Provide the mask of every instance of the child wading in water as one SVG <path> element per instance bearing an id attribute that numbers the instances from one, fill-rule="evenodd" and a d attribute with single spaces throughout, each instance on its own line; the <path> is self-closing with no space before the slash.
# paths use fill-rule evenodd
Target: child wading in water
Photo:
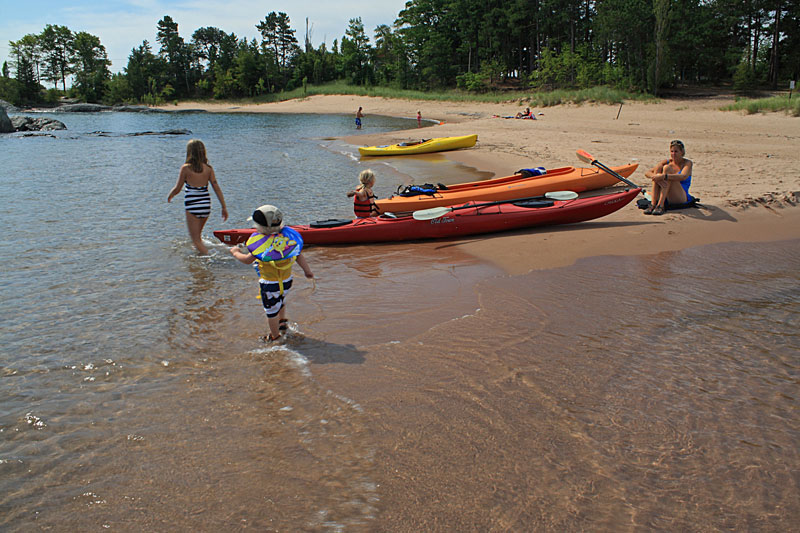
<path id="1" fill-rule="evenodd" d="M 191 240 L 198 251 L 204 255 L 208 255 L 208 250 L 202 241 L 202 231 L 209 217 L 211 208 L 211 201 L 207 184 L 211 184 L 221 204 L 222 221 L 227 220 L 228 214 L 223 194 L 219 186 L 213 169 L 208 163 L 205 147 L 201 140 L 193 139 L 187 143 L 185 164 L 181 167 L 178 180 L 175 186 L 170 192 L 167 199 L 168 203 L 180 192 L 181 186 L 185 186 L 185 199 L 186 221 Z"/>
<path id="2" fill-rule="evenodd" d="M 369 169 L 365 169 L 359 175 L 359 180 L 360 184 L 355 190 L 347 192 L 347 197 L 353 197 L 354 201 L 354 212 L 356 217 L 361 218 L 380 215 L 380 211 L 378 207 L 375 203 L 377 196 L 373 193 L 372 188 L 375 184 L 376 180 L 374 173 Z"/>
<path id="3" fill-rule="evenodd" d="M 251 220 L 256 231 L 249 237 L 245 246 L 230 248 L 231 254 L 242 263 L 249 264 L 256 263 L 256 271 L 258 272 L 262 303 L 266 313 L 270 334 L 262 339 L 269 342 L 279 340 L 289 327 L 286 312 L 285 297 L 292 285 L 292 265 L 296 262 L 303 270 L 306 278 L 314 278 L 313 274 L 301 252 L 303 241 L 299 233 L 283 224 L 283 215 L 277 207 L 270 205 L 263 205 L 254 211 Z"/>

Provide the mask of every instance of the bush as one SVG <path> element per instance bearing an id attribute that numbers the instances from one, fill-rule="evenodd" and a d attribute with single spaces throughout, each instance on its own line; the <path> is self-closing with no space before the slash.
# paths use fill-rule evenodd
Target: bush
<path id="1" fill-rule="evenodd" d="M 457 87 L 472 92 L 485 92 L 488 88 L 483 76 L 479 74 L 467 72 L 456 77 Z"/>
<path id="2" fill-rule="evenodd" d="M 55 104 L 59 102 L 63 93 L 57 89 L 51 88 L 46 91 L 44 97 L 44 101 L 48 104 Z"/>
<path id="3" fill-rule="evenodd" d="M 16 79 L 7 77 L 0 77 L 0 99 L 4 100 L 15 106 L 22 105 L 21 94 L 21 84 Z"/>
<path id="4" fill-rule="evenodd" d="M 747 61 L 741 61 L 737 67 L 733 77 L 733 84 L 735 92 L 742 94 L 752 93 L 756 86 L 756 80 L 755 75 Z"/>

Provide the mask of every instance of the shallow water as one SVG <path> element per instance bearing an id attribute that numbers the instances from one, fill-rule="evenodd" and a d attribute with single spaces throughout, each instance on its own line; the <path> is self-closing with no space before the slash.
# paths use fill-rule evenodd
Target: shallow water
<path id="1" fill-rule="evenodd" d="M 402 345 L 388 345 L 370 352 L 371 368 L 354 377 L 346 370 L 331 377 L 338 389 L 373 408 L 386 529 L 423 530 L 788 531 L 800 522 L 798 482 L 800 339 L 797 328 L 800 309 L 800 240 L 782 243 L 716 245 L 651 256 L 584 259 L 574 266 L 514 277 L 496 276 L 478 284 L 479 312 L 444 323 Z"/>
<path id="2" fill-rule="evenodd" d="M 382 197 L 413 175 L 447 182 L 470 171 L 432 158 L 401 162 L 359 161 L 349 146 L 328 138 L 352 133 L 349 117 L 230 115 L 100 115 L 59 116 L 71 129 L 52 138 L 0 137 L 0 153 L 11 174 L 0 185 L 5 202 L 0 218 L 8 230 L 0 239 L 2 330 L 0 409 L 0 530 L 227 530 L 234 529 L 330 531 L 419 530 L 791 530 L 798 521 L 798 334 L 800 242 L 718 245 L 650 256 L 583 260 L 574 266 L 511 277 L 460 253 L 452 242 L 307 249 L 316 282 L 298 278 L 290 296 L 292 331 L 285 346 L 267 347 L 257 342 L 265 327 L 253 273 L 210 239 L 211 256 L 194 256 L 184 228 L 182 202 L 166 205 L 188 136 L 126 136 L 133 132 L 186 128 L 205 141 L 230 207 L 231 220 L 223 225 L 216 207 L 206 230 L 242 226 L 252 206 L 269 201 L 285 207 L 291 222 L 350 216 L 345 194 L 362 167 L 377 169 Z M 416 125 L 386 118 L 385 130 Z"/>

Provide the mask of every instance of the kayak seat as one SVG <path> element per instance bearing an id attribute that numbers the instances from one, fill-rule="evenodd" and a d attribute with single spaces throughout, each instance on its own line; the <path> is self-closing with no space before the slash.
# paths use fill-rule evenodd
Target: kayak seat
<path id="1" fill-rule="evenodd" d="M 516 202 L 512 202 L 512 204 L 519 207 L 530 208 L 541 208 L 550 207 L 554 205 L 554 201 L 550 200 L 540 200 L 536 199 L 534 200 L 525 200 Z"/>
<path id="2" fill-rule="evenodd" d="M 342 226 L 353 223 L 353 221 L 349 219 L 328 219 L 326 220 L 318 221 L 310 223 L 309 226 L 313 228 L 329 228 Z"/>

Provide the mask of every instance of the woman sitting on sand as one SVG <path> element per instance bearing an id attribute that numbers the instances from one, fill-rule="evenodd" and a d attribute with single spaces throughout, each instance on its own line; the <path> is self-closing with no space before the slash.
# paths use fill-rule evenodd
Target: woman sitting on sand
<path id="1" fill-rule="evenodd" d="M 652 180 L 653 184 L 651 205 L 644 211 L 644 215 L 663 215 L 668 206 L 674 207 L 690 203 L 694 198 L 688 193 L 691 182 L 693 164 L 691 160 L 685 159 L 685 147 L 681 140 L 673 140 L 670 144 L 670 159 L 662 161 L 650 170 L 645 173 L 646 177 Z"/>
<path id="2" fill-rule="evenodd" d="M 536 120 L 529 107 L 527 107 L 525 111 L 526 112 L 519 112 L 516 116 L 515 118 L 520 119 L 531 119 Z"/>

